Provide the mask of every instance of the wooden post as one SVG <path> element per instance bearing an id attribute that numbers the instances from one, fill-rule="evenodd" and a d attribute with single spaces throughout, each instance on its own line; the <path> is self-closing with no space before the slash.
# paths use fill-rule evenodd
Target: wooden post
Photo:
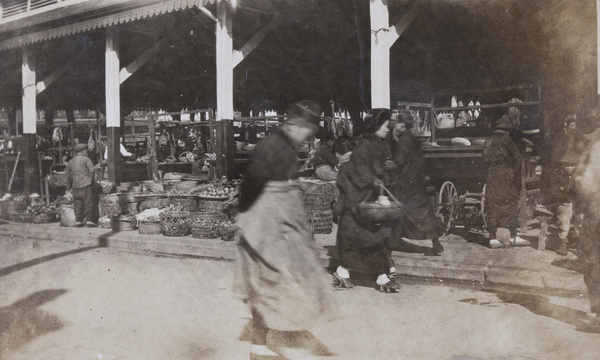
<path id="1" fill-rule="evenodd" d="M 217 109 L 216 120 L 229 119 L 233 119 L 233 63 L 232 15 L 229 2 L 222 1 L 217 3 L 217 15 L 218 21 L 216 24 L 216 73 L 217 95 Z"/>
<path id="2" fill-rule="evenodd" d="M 598 51 L 600 51 L 600 0 L 596 0 L 597 21 L 596 26 L 597 24 L 597 45 L 596 49 L 597 67 L 596 72 L 597 70 L 597 98 L 600 98 L 600 56 L 598 56 Z"/>
<path id="3" fill-rule="evenodd" d="M 116 185 L 120 182 L 120 90 L 120 82 L 119 75 L 120 69 L 118 43 L 114 28 L 108 27 L 106 33 L 105 64 L 105 86 L 106 108 L 107 147 L 108 180 Z"/>
<path id="4" fill-rule="evenodd" d="M 160 181 L 158 171 L 157 150 L 157 146 L 155 130 L 155 120 L 154 116 L 150 115 L 148 117 L 148 121 L 150 148 L 150 164 L 151 179 L 155 181 L 155 182 Z"/>
<path id="5" fill-rule="evenodd" d="M 36 122 L 37 118 L 36 105 L 36 87 L 35 60 L 33 52 L 30 47 L 23 48 L 22 59 L 22 87 L 23 85 L 22 100 L 23 128 L 23 145 L 19 151 L 22 151 L 23 162 L 24 188 L 25 193 L 31 194 L 37 186 L 38 178 L 38 162 L 36 158 L 35 146 L 36 142 Z"/>
<path id="6" fill-rule="evenodd" d="M 521 232 L 527 232 L 527 193 L 526 184 L 527 158 L 524 156 L 521 161 L 520 186 L 519 211 L 519 224 Z"/>
<path id="7" fill-rule="evenodd" d="M 233 179 L 235 172 L 235 146 L 233 125 L 232 121 L 223 120 L 218 122 L 216 128 L 217 132 L 216 169 L 216 174 L 218 178 L 225 176 L 229 179 Z"/>
<path id="8" fill-rule="evenodd" d="M 370 0 L 370 7 L 371 39 L 371 108 L 390 108 L 390 48 L 388 39 L 389 25 L 389 16 L 387 0 Z"/>

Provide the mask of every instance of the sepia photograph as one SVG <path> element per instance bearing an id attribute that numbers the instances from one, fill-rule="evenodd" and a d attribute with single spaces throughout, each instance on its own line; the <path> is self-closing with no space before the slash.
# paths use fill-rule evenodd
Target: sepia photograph
<path id="1" fill-rule="evenodd" d="M 0 360 L 600 360 L 600 0 L 0 0 Z"/>

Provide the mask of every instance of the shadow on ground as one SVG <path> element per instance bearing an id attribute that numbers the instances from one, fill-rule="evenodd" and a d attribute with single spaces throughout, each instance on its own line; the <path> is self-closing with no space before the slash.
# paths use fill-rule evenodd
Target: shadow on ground
<path id="1" fill-rule="evenodd" d="M 99 248 L 98 246 L 88 246 L 80 248 L 62 252 L 43 256 L 16 264 L 6 267 L 0 269 L 0 276 L 5 276 L 15 272 L 21 270 L 52 260 L 63 257 L 80 253 Z"/>
<path id="2" fill-rule="evenodd" d="M 38 308 L 44 304 L 54 300 L 68 291 L 64 289 L 50 289 L 36 292 L 6 307 L 0 308 L 0 349 L 5 350 L 15 350 L 37 337 L 61 329 L 64 325 L 61 319 Z"/>
<path id="3" fill-rule="evenodd" d="M 576 330 L 587 332 L 597 332 L 590 328 L 590 323 L 594 323 L 596 318 L 583 311 L 573 309 L 563 306 L 551 303 L 547 297 L 538 295 L 518 293 L 513 293 L 501 291 L 494 291 L 499 299 L 506 303 L 516 304 L 524 307 L 536 315 L 546 316 L 576 327 Z"/>

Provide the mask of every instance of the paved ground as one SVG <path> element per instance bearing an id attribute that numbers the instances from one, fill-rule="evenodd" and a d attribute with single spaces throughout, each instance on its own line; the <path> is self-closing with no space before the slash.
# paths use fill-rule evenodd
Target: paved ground
<path id="1" fill-rule="evenodd" d="M 231 285 L 232 262 L 170 257 L 159 257 L 121 252 L 110 248 L 0 236 L 0 360 L 117 359 L 248 359 L 249 344 L 244 339 L 244 331 L 249 319 L 248 309 L 235 295 Z M 382 294 L 367 286 L 348 291 L 333 291 L 341 312 L 338 318 L 324 321 L 311 329 L 311 343 L 326 346 L 334 355 L 326 359 L 600 359 L 600 335 L 578 331 L 591 319 L 585 297 L 559 297 L 512 287 L 508 289 L 492 289 L 477 283 L 462 282 L 457 285 L 446 280 L 422 278 L 416 281 L 405 278 L 401 281 L 404 285 L 399 294 Z"/>

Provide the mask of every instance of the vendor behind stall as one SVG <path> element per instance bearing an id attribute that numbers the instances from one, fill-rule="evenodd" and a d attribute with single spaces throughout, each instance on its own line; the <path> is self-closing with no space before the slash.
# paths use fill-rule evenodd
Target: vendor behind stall
<path id="1" fill-rule="evenodd" d="M 203 169 L 206 158 L 205 152 L 203 147 L 201 143 L 196 143 L 196 147 L 193 151 L 194 156 L 194 160 L 192 164 L 192 176 L 202 176 L 204 173 Z"/>
<path id="2" fill-rule="evenodd" d="M 337 172 L 336 167 L 338 163 L 338 160 L 333 152 L 332 145 L 334 141 L 334 137 L 332 133 L 328 133 L 324 128 L 320 128 L 318 136 L 320 140 L 320 143 L 314 155 L 314 164 L 315 170 L 314 174 L 315 178 L 326 181 L 335 181 L 337 177 Z"/>

